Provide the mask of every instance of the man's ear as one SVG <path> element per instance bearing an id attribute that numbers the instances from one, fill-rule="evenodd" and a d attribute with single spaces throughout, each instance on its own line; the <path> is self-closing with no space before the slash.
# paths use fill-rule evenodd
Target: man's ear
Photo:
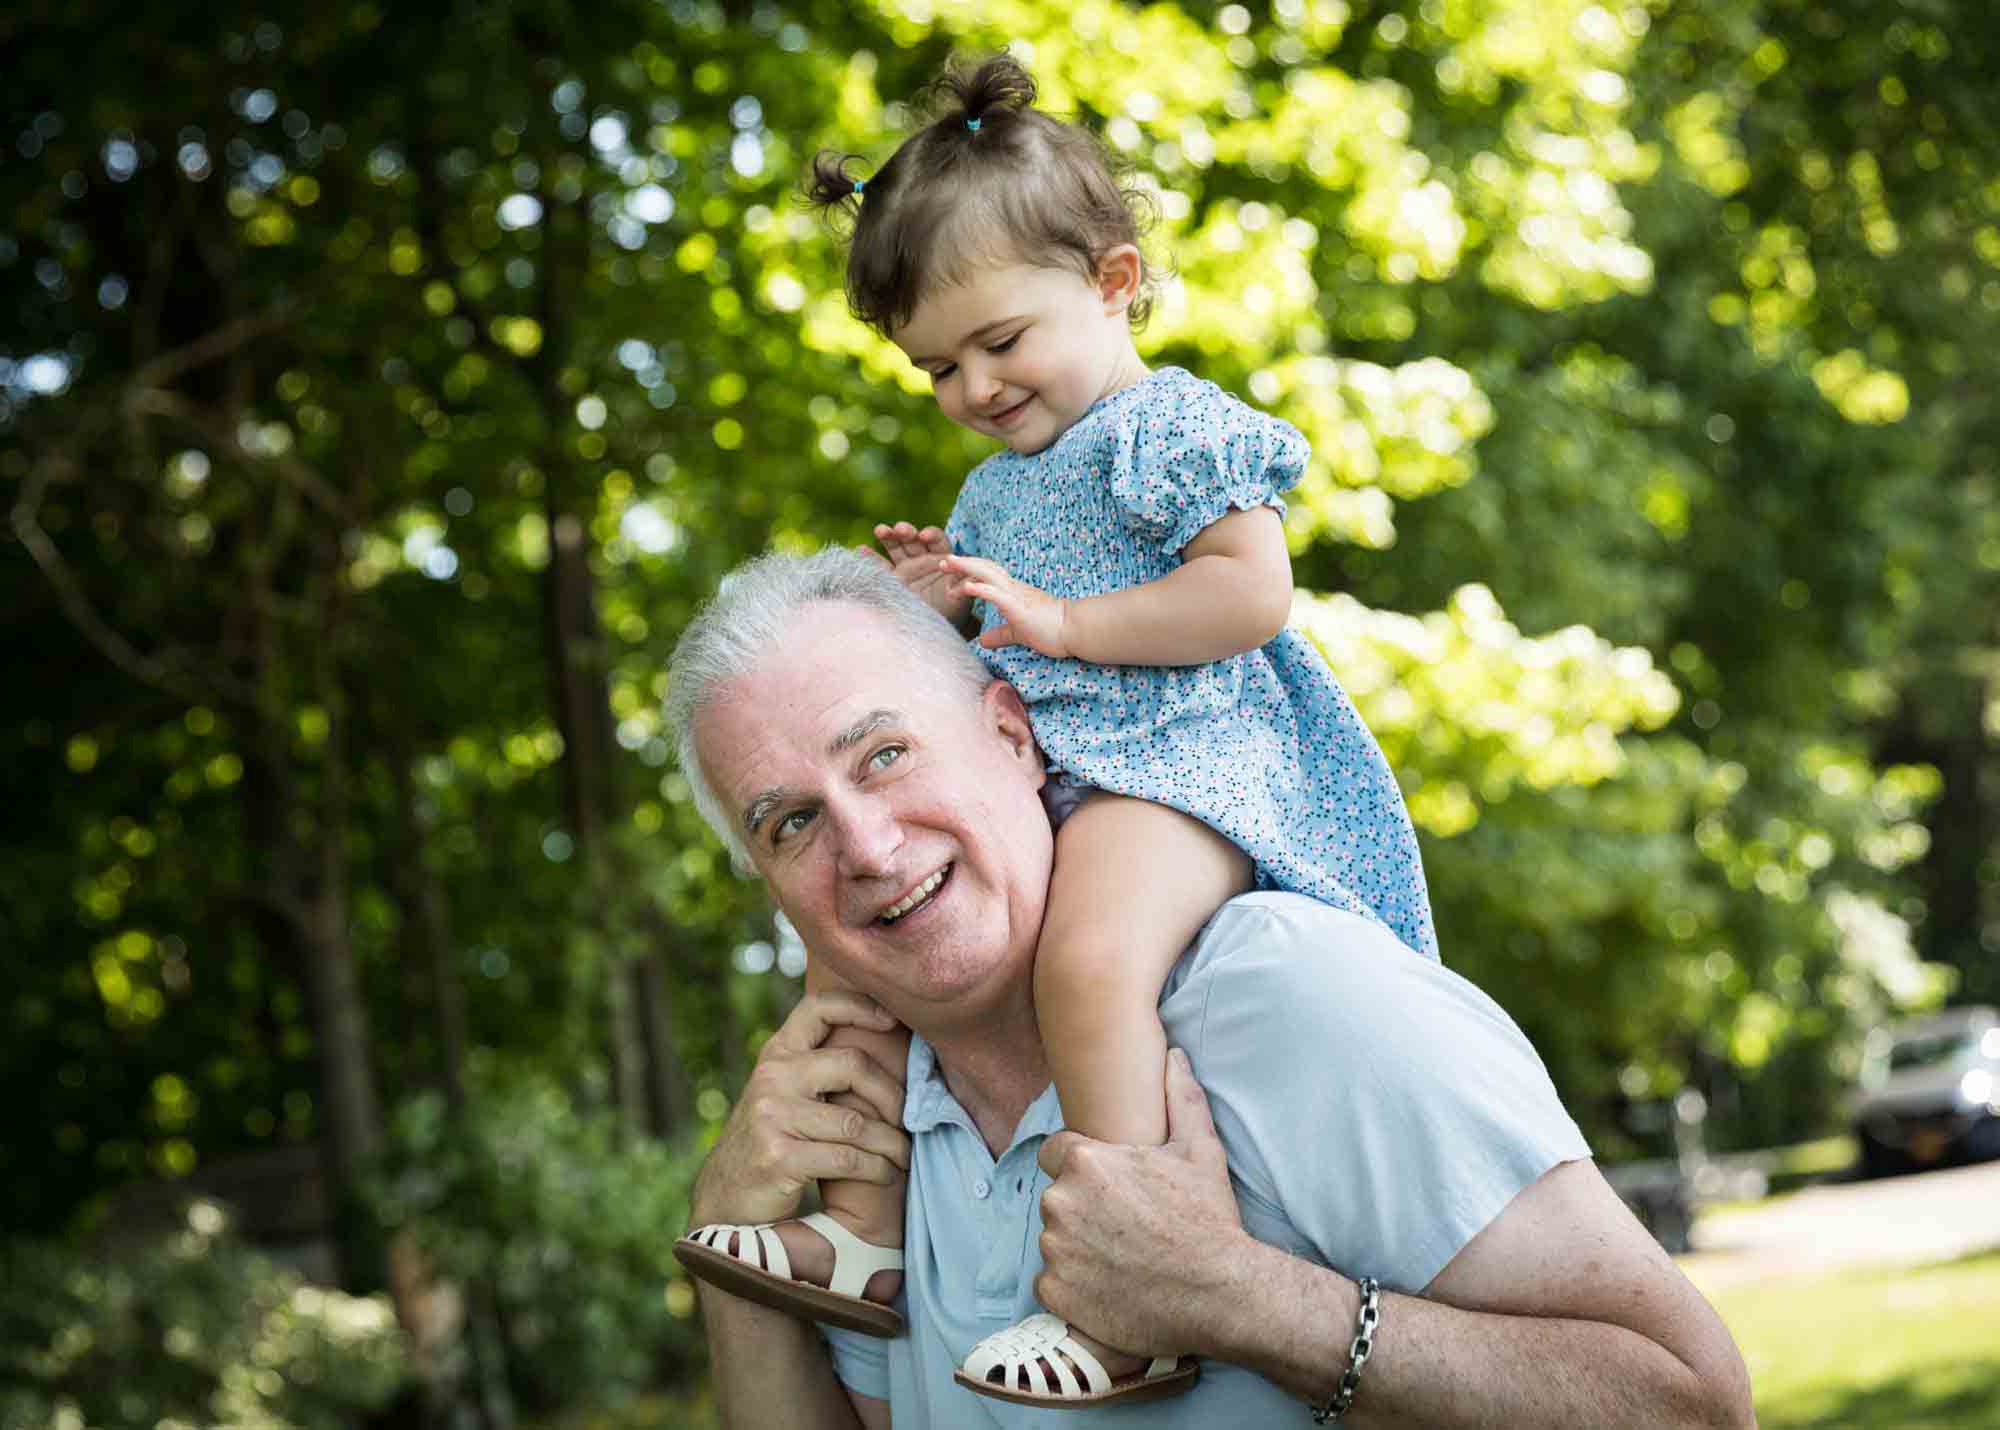
<path id="1" fill-rule="evenodd" d="M 1114 246 L 1098 259 L 1097 283 L 1107 316 L 1125 312 L 1139 296 L 1144 274 L 1143 258 L 1138 248 L 1130 243 Z"/>
<path id="2" fill-rule="evenodd" d="M 996 680 L 989 684 L 983 697 L 984 708 L 996 731 L 1015 756 L 1033 768 L 1037 788 L 1045 776 L 1041 752 L 1035 742 L 1026 707 L 1017 690 L 1008 682 Z"/>

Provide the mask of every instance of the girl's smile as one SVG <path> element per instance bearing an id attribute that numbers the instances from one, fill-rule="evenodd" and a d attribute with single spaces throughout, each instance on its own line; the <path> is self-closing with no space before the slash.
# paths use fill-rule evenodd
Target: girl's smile
<path id="1" fill-rule="evenodd" d="M 983 267 L 966 280 L 927 295 L 891 337 L 931 379 L 938 404 L 950 419 L 1027 455 L 1044 449 L 1100 399 L 1138 380 L 1147 370 L 1132 343 L 1127 311 L 1138 288 L 1140 265 L 1138 251 L 1126 245 L 1107 254 L 1093 282 L 1072 270 L 1015 263 Z"/>

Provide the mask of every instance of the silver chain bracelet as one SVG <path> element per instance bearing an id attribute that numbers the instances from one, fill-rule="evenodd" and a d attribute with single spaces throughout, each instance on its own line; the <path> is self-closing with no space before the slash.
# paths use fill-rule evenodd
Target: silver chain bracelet
<path id="1" fill-rule="evenodd" d="M 1361 1371 L 1372 1352 L 1374 1336 L 1380 1321 L 1380 1284 L 1374 1277 L 1364 1277 L 1359 1281 L 1360 1307 L 1356 1333 L 1350 1345 L 1347 1363 L 1337 1386 L 1324 1406 L 1312 1408 L 1312 1419 L 1319 1425 L 1336 1425 L 1351 1406 L 1359 1384 Z"/>

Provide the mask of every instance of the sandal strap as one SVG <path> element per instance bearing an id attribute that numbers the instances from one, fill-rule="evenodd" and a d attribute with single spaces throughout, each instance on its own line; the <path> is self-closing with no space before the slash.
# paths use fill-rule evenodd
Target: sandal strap
<path id="1" fill-rule="evenodd" d="M 818 1212 L 799 1218 L 800 1223 L 816 1231 L 830 1243 L 834 1252 L 834 1269 L 828 1291 L 865 1300 L 864 1289 L 874 1274 L 881 1271 L 903 1271 L 906 1262 L 900 1248 L 884 1248 L 861 1240 L 825 1212 Z M 786 1250 L 770 1223 L 749 1225 L 711 1224 L 688 1232 L 688 1239 L 788 1280 L 795 1280 Z M 755 1260 L 747 1253 L 754 1242 L 758 1254 Z"/>
<path id="2" fill-rule="evenodd" d="M 862 1299 L 867 1283 L 879 1271 L 902 1271 L 906 1263 L 901 1249 L 880 1247 L 857 1237 L 835 1219 L 823 1212 L 814 1212 L 799 1219 L 802 1224 L 815 1230 L 832 1245 L 834 1253 L 834 1269 L 828 1290 Z"/>
<path id="3" fill-rule="evenodd" d="M 741 1225 L 733 1224 L 711 1224 L 687 1233 L 690 1239 L 739 1261 L 755 1265 L 781 1278 L 793 1279 L 789 1259 L 782 1242 L 768 1224 Z M 754 1240 L 760 1258 L 754 1262 L 744 1253 Z"/>
<path id="4" fill-rule="evenodd" d="M 995 1369 L 1004 1371 L 1006 1386 L 1015 1388 L 1018 1374 L 1025 1372 L 1031 1390 L 1041 1395 L 1070 1399 L 1088 1393 L 1110 1390 L 1113 1381 L 1098 1359 L 1070 1334 L 1069 1324 L 1049 1312 L 1039 1312 L 981 1341 L 968 1356 L 964 1368 L 966 1375 L 984 1382 Z M 1054 1372 L 1056 1384 L 1051 1386 L 1045 1365 Z M 1166 1360 L 1168 1371 L 1179 1362 Z M 1083 1379 L 1080 1383 L 1075 1371 L 1081 1371 Z M 1156 1373 L 1149 1366 L 1148 1379 Z"/>

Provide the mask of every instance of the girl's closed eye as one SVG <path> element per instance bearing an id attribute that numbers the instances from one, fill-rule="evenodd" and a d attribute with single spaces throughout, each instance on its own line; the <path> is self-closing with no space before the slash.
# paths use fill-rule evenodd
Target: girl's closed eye
<path id="1" fill-rule="evenodd" d="M 1004 354 L 1013 348 L 1022 335 L 1019 331 L 1005 338 L 997 341 L 988 347 L 989 352 L 995 354 Z"/>

